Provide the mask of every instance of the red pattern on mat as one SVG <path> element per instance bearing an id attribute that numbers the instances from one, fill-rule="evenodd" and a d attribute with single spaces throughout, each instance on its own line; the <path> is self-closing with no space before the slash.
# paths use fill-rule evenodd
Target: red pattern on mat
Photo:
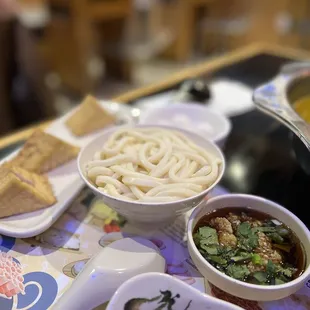
<path id="1" fill-rule="evenodd" d="M 245 300 L 229 294 L 223 291 L 211 284 L 210 283 L 211 291 L 212 295 L 218 298 L 223 300 L 234 304 L 245 309 L 246 310 L 262 310 L 262 308 L 257 304 L 259 303 L 255 301 Z"/>
<path id="2" fill-rule="evenodd" d="M 24 279 L 22 275 L 22 268 L 20 264 L 16 263 L 10 255 L 4 252 L 0 252 L 0 295 L 5 296 L 9 298 L 20 293 L 25 294 L 24 288 L 25 288 L 23 283 Z"/>

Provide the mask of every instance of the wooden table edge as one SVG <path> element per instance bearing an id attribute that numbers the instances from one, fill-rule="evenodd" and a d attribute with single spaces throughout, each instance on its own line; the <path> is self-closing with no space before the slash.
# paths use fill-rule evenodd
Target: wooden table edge
<path id="1" fill-rule="evenodd" d="M 124 103 L 152 94 L 175 84 L 181 82 L 185 79 L 201 75 L 202 74 L 208 74 L 220 69 L 221 68 L 261 53 L 266 53 L 278 56 L 289 57 L 298 60 L 303 60 L 310 59 L 310 53 L 306 51 L 290 48 L 272 44 L 256 43 L 235 50 L 233 51 L 193 66 L 184 69 L 170 76 L 162 81 L 140 88 L 127 92 L 124 94 L 113 98 L 114 101 Z M 44 129 L 52 123 L 52 119 L 26 128 L 2 137 L 0 140 L 0 149 L 1 149 L 26 139 L 33 133 L 33 131 L 39 128 Z"/>

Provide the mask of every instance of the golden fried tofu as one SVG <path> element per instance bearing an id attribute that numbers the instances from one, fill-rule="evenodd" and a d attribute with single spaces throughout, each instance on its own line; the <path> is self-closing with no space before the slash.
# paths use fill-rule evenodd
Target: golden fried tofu
<path id="1" fill-rule="evenodd" d="M 226 218 L 222 217 L 215 217 L 217 218 L 212 218 L 210 221 L 210 226 L 214 228 L 219 232 L 226 232 L 230 234 L 234 233 L 233 232 L 232 225 Z"/>
<path id="2" fill-rule="evenodd" d="M 0 167 L 0 218 L 34 211 L 53 205 L 57 201 L 53 193 L 53 191 L 47 177 L 29 172 L 19 167 L 13 166 L 10 164 L 5 164 Z"/>
<path id="3" fill-rule="evenodd" d="M 78 136 L 82 136 L 103 128 L 110 125 L 115 123 L 116 120 L 115 117 L 103 109 L 94 97 L 89 95 L 84 100 L 79 107 L 76 112 L 71 115 L 66 122 L 67 127 L 69 128 L 74 135 Z"/>
<path id="4" fill-rule="evenodd" d="M 233 248 L 234 247 L 237 245 L 237 239 L 235 235 L 227 232 L 224 232 L 220 231 L 219 233 L 218 231 L 218 235 L 219 243 L 223 246 L 228 246 Z"/>
<path id="5" fill-rule="evenodd" d="M 47 133 L 40 130 L 36 130 L 33 134 L 26 142 L 25 144 L 18 154 L 11 162 L 12 166 L 17 166 L 27 170 L 27 171 L 39 173 L 45 173 L 77 157 L 79 152 L 79 148 L 75 146 L 71 145 L 60 139 Z"/>

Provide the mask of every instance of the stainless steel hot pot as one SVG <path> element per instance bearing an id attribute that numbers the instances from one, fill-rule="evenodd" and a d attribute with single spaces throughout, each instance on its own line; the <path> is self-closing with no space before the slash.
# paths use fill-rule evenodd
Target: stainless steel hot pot
<path id="1" fill-rule="evenodd" d="M 293 149 L 297 158 L 297 160 L 306 173 L 310 174 L 310 125 L 301 118 L 295 111 L 292 106 L 298 99 L 310 95 L 310 63 L 293 63 L 283 66 L 278 75 L 270 81 L 256 89 L 253 95 L 253 99 L 258 109 L 278 120 L 290 129 L 294 135 L 291 136 Z"/>

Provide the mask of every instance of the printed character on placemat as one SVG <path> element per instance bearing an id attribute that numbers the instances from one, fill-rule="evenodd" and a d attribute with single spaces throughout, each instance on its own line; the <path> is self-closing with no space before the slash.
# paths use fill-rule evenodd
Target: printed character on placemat
<path id="1" fill-rule="evenodd" d="M 0 251 L 0 309 L 16 310 L 19 309 L 48 309 L 53 303 L 57 295 L 58 287 L 56 280 L 50 275 L 44 272 L 32 272 L 23 274 L 23 267 L 18 260 L 7 253 Z"/>
<path id="2" fill-rule="evenodd" d="M 163 291 L 159 291 L 160 294 L 151 298 L 143 298 L 139 297 L 131 299 L 127 301 L 124 307 L 124 310 L 137 310 L 150 309 L 150 306 L 153 306 L 155 310 L 158 309 L 165 309 L 169 310 L 178 309 L 186 310 L 191 309 L 191 305 L 192 301 L 191 300 L 187 302 L 182 301 L 182 308 L 180 308 L 181 304 L 180 302 L 177 307 L 177 308 L 172 307 L 176 304 L 177 301 L 181 299 L 181 295 L 177 293 L 178 294 L 174 294 L 169 290 Z M 142 307 L 145 305 L 147 307 Z"/>
<path id="3" fill-rule="evenodd" d="M 65 275 L 69 277 L 74 279 L 84 267 L 88 261 L 90 259 L 82 259 L 84 260 L 75 261 L 68 264 L 62 270 Z"/>

